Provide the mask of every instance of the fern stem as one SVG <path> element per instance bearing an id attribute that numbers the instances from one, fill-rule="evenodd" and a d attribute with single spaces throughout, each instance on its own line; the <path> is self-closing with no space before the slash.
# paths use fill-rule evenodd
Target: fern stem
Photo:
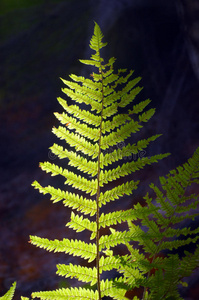
<path id="1" fill-rule="evenodd" d="M 101 75 L 101 84 L 102 82 L 101 89 L 102 94 L 101 105 L 102 103 L 101 114 L 100 126 L 99 137 L 99 141 L 98 145 L 99 145 L 98 159 L 98 163 L 97 182 L 97 187 L 96 204 L 97 208 L 96 217 L 97 230 L 96 239 L 96 244 L 97 252 L 96 259 L 97 279 L 97 287 L 99 296 L 99 300 L 101 300 L 101 296 L 100 279 L 100 270 L 99 263 L 100 259 L 99 242 L 100 235 L 99 228 L 100 209 L 99 205 L 100 189 L 100 170 L 101 170 L 100 166 L 101 146 L 102 125 L 103 115 L 104 98 L 103 87 L 103 76 L 101 62 L 100 63 L 99 71 Z M 99 52 L 99 58 L 100 56 L 100 50 Z"/>

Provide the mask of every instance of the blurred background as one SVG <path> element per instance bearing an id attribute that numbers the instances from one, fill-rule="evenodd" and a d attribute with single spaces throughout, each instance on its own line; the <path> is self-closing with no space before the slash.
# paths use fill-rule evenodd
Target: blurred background
<path id="1" fill-rule="evenodd" d="M 33 291 L 53 289 L 68 284 L 55 275 L 57 263 L 73 261 L 69 256 L 52 254 L 28 244 L 29 234 L 52 238 L 72 237 L 65 227 L 69 213 L 61 204 L 51 205 L 48 195 L 42 196 L 30 186 L 33 181 L 37 180 L 44 186 L 54 183 L 57 179 L 52 179 L 38 168 L 39 162 L 48 160 L 56 162 L 56 158 L 47 149 L 57 140 L 51 132 L 52 127 L 58 124 L 52 112 L 63 111 L 55 98 L 59 96 L 66 98 L 61 91 L 63 84 L 59 78 L 69 79 L 68 75 L 72 73 L 85 76 L 89 75 L 89 71 L 77 60 L 81 58 L 87 59 L 90 55 L 89 41 L 93 33 L 94 21 L 101 27 L 108 45 L 104 53 L 105 57 L 117 57 L 116 68 L 126 68 L 135 70 L 134 76 L 141 76 L 144 89 L 141 93 L 141 99 L 152 98 L 152 106 L 157 108 L 156 114 L 149 124 L 147 134 L 164 133 L 150 149 L 150 154 L 169 152 L 173 154 L 151 173 L 143 173 L 143 180 L 150 181 L 185 162 L 199 145 L 199 22 L 199 1 L 189 0 L 82 0 L 0 0 L 0 138 L 0 290 L 0 295 L 4 294 L 13 282 L 17 279 L 17 289 L 15 299 L 19 299 L 20 295 L 29 296 Z M 190 300 L 197 300 L 199 295 L 198 278 L 195 273 L 183 298 Z"/>

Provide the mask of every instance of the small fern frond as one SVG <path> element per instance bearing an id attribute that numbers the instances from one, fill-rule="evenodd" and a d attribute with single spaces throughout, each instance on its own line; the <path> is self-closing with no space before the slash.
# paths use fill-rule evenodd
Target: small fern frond
<path id="1" fill-rule="evenodd" d="M 56 239 L 54 240 L 50 240 L 46 238 L 42 238 L 35 236 L 30 236 L 30 243 L 40 248 L 45 249 L 48 251 L 61 252 L 72 254 L 72 255 L 81 257 L 91 262 L 96 259 L 96 244 L 94 243 L 86 243 L 80 240 L 73 240 L 65 239 L 65 238 L 61 241 L 60 241 Z"/>
<path id="2" fill-rule="evenodd" d="M 119 224 L 126 221 L 126 220 L 130 219 L 131 215 L 131 208 L 130 210 L 122 211 L 117 211 L 109 213 L 106 214 L 102 213 L 99 220 L 99 228 L 104 227 L 109 227 L 113 225 Z"/>
<path id="3" fill-rule="evenodd" d="M 90 195 L 95 195 L 97 190 L 97 181 L 92 179 L 93 180 L 88 180 L 85 178 L 79 175 L 74 174 L 72 171 L 68 171 L 67 169 L 63 169 L 63 168 L 49 162 L 43 162 L 45 163 L 40 163 L 40 168 L 48 173 L 51 173 L 51 176 L 61 175 L 66 178 L 65 184 L 71 185 L 75 188 L 79 189 L 86 192 L 86 193 L 90 193 Z"/>
<path id="4" fill-rule="evenodd" d="M 103 193 L 100 193 L 99 202 L 100 208 L 102 204 L 105 205 L 107 205 L 105 204 L 111 201 L 114 201 L 120 197 L 121 197 L 125 194 L 128 195 L 132 194 L 132 191 L 137 189 L 139 182 L 140 181 L 136 181 L 136 183 L 133 179 L 132 181 L 124 183 L 121 185 L 119 185 L 114 188 Z"/>
<path id="5" fill-rule="evenodd" d="M 119 269 L 120 265 L 120 259 L 113 256 L 109 256 L 107 257 L 101 256 L 100 259 L 99 263 L 100 269 L 100 273 L 102 273 L 104 271 L 109 271 L 113 269 Z"/>
<path id="6" fill-rule="evenodd" d="M 108 181 L 112 181 L 130 174 L 134 172 L 144 168 L 146 165 L 150 165 L 154 163 L 156 163 L 160 160 L 168 156 L 170 154 L 162 154 L 160 155 L 156 155 L 149 158 L 146 157 L 140 158 L 136 161 L 125 163 L 123 165 L 111 170 L 106 171 L 101 171 L 101 175 L 100 180 L 101 186 L 103 186 L 103 183 L 108 183 Z"/>
<path id="7" fill-rule="evenodd" d="M 88 219 L 87 218 L 83 218 L 83 216 L 75 215 L 72 211 L 71 216 L 71 221 L 66 224 L 67 227 L 71 228 L 77 232 L 81 232 L 85 230 L 89 230 L 92 234 L 90 239 L 92 239 L 96 237 L 97 230 L 96 223 L 97 222 L 92 222 Z"/>
<path id="8" fill-rule="evenodd" d="M 89 139 L 94 141 L 98 141 L 99 137 L 99 130 L 98 130 L 95 128 L 90 127 L 86 124 L 83 124 L 77 121 L 76 120 L 75 118 L 71 117 L 64 113 L 60 114 L 61 113 L 55 113 L 55 115 L 60 122 L 64 125 L 68 124 L 67 125 L 68 129 L 72 130 L 73 129 L 74 129 L 76 133 Z"/>
<path id="9" fill-rule="evenodd" d="M 79 106 L 75 105 L 68 105 L 66 101 L 60 97 L 58 98 L 57 99 L 60 104 L 64 109 L 67 112 L 80 120 L 84 121 L 86 123 L 94 126 L 97 127 L 100 125 L 100 116 L 94 115 L 88 111 L 80 109 Z M 75 76 L 74 74 L 73 76 Z"/>
<path id="10" fill-rule="evenodd" d="M 93 178 L 97 173 L 97 162 L 91 161 L 89 161 L 85 158 L 80 155 L 77 155 L 76 152 L 72 151 L 69 151 L 66 149 L 63 150 L 63 147 L 56 144 L 53 145 L 53 146 L 48 149 L 51 149 L 52 153 L 58 156 L 60 159 L 67 158 L 70 160 L 69 163 L 69 165 L 75 167 L 79 170 L 92 176 Z"/>
<path id="11" fill-rule="evenodd" d="M 0 297 L 0 300 L 12 300 L 14 296 L 14 294 L 16 287 L 16 282 L 14 282 L 10 288 L 6 293 L 6 294 Z"/>
<path id="12" fill-rule="evenodd" d="M 95 158 L 98 156 L 99 148 L 97 144 L 94 144 L 94 145 L 84 138 L 84 137 L 69 131 L 65 128 L 63 126 L 59 126 L 58 128 L 53 127 L 52 131 L 57 137 L 63 140 L 64 140 L 78 151 L 81 151 L 83 154 L 88 155 L 94 159 Z"/>
<path id="13" fill-rule="evenodd" d="M 125 300 L 129 299 L 125 297 L 126 291 L 124 288 L 118 288 L 119 284 L 121 284 L 121 278 L 117 279 L 116 279 L 113 281 L 107 279 L 106 281 L 102 280 L 101 281 L 100 283 L 101 289 L 102 298 L 104 296 L 109 296 L 113 298 L 111 299 L 120 300 Z"/>
<path id="14" fill-rule="evenodd" d="M 99 292 L 88 289 L 82 288 L 66 288 L 68 289 L 63 288 L 62 289 L 58 289 L 53 291 L 39 292 L 35 292 L 31 295 L 33 299 L 38 297 L 39 298 L 42 300 L 61 300 L 65 299 L 82 300 L 80 299 L 98 300 L 98 293 Z"/>
<path id="15" fill-rule="evenodd" d="M 66 278 L 76 278 L 80 281 L 88 283 L 92 286 L 97 283 L 97 270 L 94 266 L 94 268 L 83 267 L 79 265 L 74 265 L 70 263 L 69 265 L 62 264 L 58 264 L 57 267 L 57 271 L 56 273 L 61 276 L 63 276 Z"/>
<path id="16" fill-rule="evenodd" d="M 142 112 L 146 107 L 146 106 L 150 104 L 151 100 L 149 99 L 142 101 L 137 104 L 134 105 L 132 110 L 130 110 L 128 111 L 129 115 L 138 114 Z"/>
<path id="17" fill-rule="evenodd" d="M 125 231 L 121 232 L 120 231 L 116 231 L 112 228 L 110 228 L 111 234 L 109 235 L 104 235 L 100 237 L 99 242 L 99 250 L 101 251 L 105 249 L 109 249 L 118 245 L 119 244 L 125 244 L 132 239 L 132 233 L 130 232 Z"/>
<path id="18" fill-rule="evenodd" d="M 104 166 L 106 166 L 110 165 L 114 162 L 116 162 L 124 158 L 128 157 L 132 157 L 137 154 L 148 146 L 150 142 L 155 141 L 160 135 L 156 135 L 152 136 L 147 139 L 140 140 L 135 144 L 131 145 L 131 144 L 124 145 L 126 144 L 122 143 L 121 144 L 122 147 L 121 148 L 119 143 L 118 149 L 116 149 L 110 153 L 106 153 L 106 154 L 101 156 L 101 160 Z"/>
<path id="19" fill-rule="evenodd" d="M 197 247 L 193 254 L 187 251 L 184 252 L 184 255 L 180 261 L 179 265 L 181 272 L 181 274 L 182 278 L 187 277 L 191 275 L 193 271 L 194 270 L 199 267 L 199 247 L 197 244 Z"/>
<path id="20" fill-rule="evenodd" d="M 55 203 L 59 201 L 63 201 L 63 204 L 68 207 L 70 207 L 79 211 L 80 211 L 85 214 L 90 214 L 90 216 L 92 216 L 96 214 L 96 202 L 90 199 L 87 199 L 77 194 L 68 192 L 69 191 L 64 191 L 60 189 L 56 189 L 50 185 L 46 187 L 42 187 L 37 181 L 33 181 L 32 185 L 35 189 L 39 189 L 39 192 L 44 194 L 44 195 L 49 193 L 51 196 L 50 200 L 52 200 L 54 204 Z"/>

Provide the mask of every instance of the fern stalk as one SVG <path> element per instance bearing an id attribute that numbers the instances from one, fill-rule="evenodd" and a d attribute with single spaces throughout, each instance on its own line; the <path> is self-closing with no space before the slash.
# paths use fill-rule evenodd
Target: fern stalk
<path id="1" fill-rule="evenodd" d="M 100 279 L 100 265 L 99 267 L 100 255 L 99 245 L 100 231 L 99 225 L 100 211 L 99 203 L 100 191 L 100 176 L 101 166 L 100 168 L 101 163 L 100 159 L 101 153 L 101 145 L 102 127 L 104 102 L 103 83 L 103 78 L 101 62 L 100 60 L 100 68 L 99 68 L 101 76 L 101 90 L 102 94 L 101 107 L 101 112 L 100 129 L 99 144 L 98 142 L 99 147 L 98 158 L 98 163 L 97 182 L 97 186 L 96 205 L 97 206 L 96 217 L 97 230 L 96 239 L 96 243 L 97 253 L 96 258 L 97 278 L 97 285 L 99 297 L 99 300 L 101 300 L 101 296 Z M 99 49 L 99 53 L 98 54 L 100 58 L 100 51 Z M 98 43 L 98 47 L 100 50 L 99 44 Z"/>

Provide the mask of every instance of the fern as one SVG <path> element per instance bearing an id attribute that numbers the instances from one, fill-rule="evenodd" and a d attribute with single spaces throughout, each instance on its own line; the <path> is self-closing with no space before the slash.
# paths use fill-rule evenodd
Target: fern
<path id="1" fill-rule="evenodd" d="M 165 177 L 160 177 L 160 186 L 150 185 L 153 195 L 146 194 L 143 200 L 144 205 L 137 203 L 132 209 L 107 212 L 106 207 L 107 203 L 115 201 L 126 195 L 132 195 L 139 185 L 139 180 L 132 179 L 128 181 L 126 177 L 148 165 L 158 162 L 170 154 L 159 154 L 149 157 L 140 157 L 136 160 L 124 162 L 124 158 L 128 157 L 133 154 L 137 155 L 161 135 L 156 134 L 131 144 L 123 142 L 141 130 L 154 114 L 156 109 L 146 109 L 150 103 L 149 99 L 135 103 L 135 98 L 142 88 L 137 85 L 141 78 L 130 79 L 134 71 L 127 72 L 126 68 L 114 72 L 114 66 L 115 58 L 110 58 L 106 64 L 101 56 L 101 49 L 107 45 L 102 41 L 103 35 L 98 25 L 95 22 L 94 33 L 90 42 L 90 47 L 94 52 L 89 60 L 79 60 L 85 65 L 89 65 L 97 72 L 92 71 L 91 78 L 70 74 L 71 81 L 62 79 L 65 86 L 62 91 L 76 103 L 69 105 L 63 98 L 57 98 L 65 112 L 55 114 L 61 125 L 51 131 L 60 139 L 66 141 L 66 147 L 56 144 L 49 148 L 60 159 L 68 160 L 67 168 L 47 161 L 40 164 L 41 169 L 53 176 L 61 176 L 66 186 L 70 186 L 75 190 L 71 192 L 50 186 L 43 187 L 36 181 L 32 184 L 40 193 L 50 194 L 52 203 L 62 201 L 64 206 L 72 209 L 71 216 L 66 225 L 76 232 L 87 231 L 90 235 L 90 241 L 75 239 L 52 240 L 35 236 L 30 236 L 31 243 L 48 251 L 62 252 L 76 257 L 80 257 L 87 261 L 86 266 L 71 264 L 58 264 L 57 269 L 57 275 L 69 278 L 74 278 L 83 283 L 81 286 L 48 291 L 33 292 L 32 297 L 43 299 L 93 299 L 100 300 L 106 296 L 116 299 L 127 299 L 129 290 L 139 287 L 143 287 L 143 300 L 150 299 L 181 299 L 178 289 L 178 285 L 183 284 L 183 278 L 190 275 L 198 265 L 199 248 L 197 246 L 194 253 L 185 252 L 182 258 L 174 252 L 185 246 L 198 241 L 198 228 L 185 227 L 184 222 L 195 219 L 197 215 L 198 195 L 189 193 L 190 186 L 199 183 L 199 150 L 183 165 L 172 171 Z M 122 244 L 126 246 L 127 253 L 122 256 L 114 255 L 114 247 Z M 117 278 L 104 279 L 105 271 L 117 270 L 118 274 Z M 118 225 L 125 222 L 129 225 L 126 231 L 119 230 Z M 125 178 L 122 183 L 117 184 L 117 179 Z M 125 108 L 126 113 L 119 113 L 121 108 Z M 89 284 L 91 288 L 86 288 L 83 284 Z M 109 187 L 110 182 L 114 183 L 114 187 Z M 138 299 L 135 295 L 134 300 Z"/>
<path id="2" fill-rule="evenodd" d="M 70 221 L 65 225 L 77 232 L 86 231 L 90 232 L 91 243 L 78 240 L 63 239 L 62 241 L 32 236 L 30 238 L 32 244 L 50 251 L 67 253 L 76 256 L 82 257 L 90 263 L 95 260 L 97 266 L 85 267 L 71 264 L 57 266 L 57 275 L 74 278 L 98 287 L 95 291 L 83 288 L 64 289 L 48 292 L 36 292 L 31 295 L 43 299 L 101 299 L 106 295 L 116 299 L 125 299 L 126 288 L 116 288 L 115 283 L 122 284 L 122 278 L 106 280 L 101 279 L 102 273 L 108 270 L 119 269 L 121 263 L 118 258 L 110 257 L 106 252 L 111 253 L 109 249 L 117 245 L 126 243 L 132 239 L 132 232 L 122 232 L 114 230 L 112 226 L 128 221 L 133 211 L 116 211 L 105 213 L 104 208 L 108 202 L 121 198 L 124 194 L 129 195 L 138 187 L 139 181 L 131 180 L 107 190 L 107 184 L 139 170 L 168 156 L 168 154 L 162 154 L 149 157 L 144 157 L 124 163 L 123 159 L 133 153 L 137 154 L 161 135 L 154 135 L 133 144 L 128 144 L 123 147 L 117 146 L 133 134 L 140 131 L 144 123 L 148 122 L 154 113 L 155 109 L 144 110 L 151 101 L 148 99 L 131 106 L 126 113 L 119 114 L 118 109 L 130 105 L 142 88 L 137 85 L 141 78 L 130 79 L 134 71 L 127 72 L 124 68 L 115 73 L 113 65 L 116 58 L 110 58 L 106 64 L 100 54 L 101 49 L 107 45 L 102 41 L 103 35 L 99 27 L 95 22 L 94 33 L 90 42 L 90 47 L 94 52 L 89 60 L 80 60 L 81 63 L 95 67 L 98 71 L 91 74 L 91 79 L 80 76 L 70 75 L 72 81 L 61 79 L 66 87 L 61 90 L 76 103 L 69 106 L 63 98 L 57 98 L 64 110 L 64 113 L 54 113 L 61 124 L 58 128 L 53 128 L 53 132 L 60 140 L 65 140 L 71 150 L 55 144 L 49 149 L 60 158 L 69 160 L 68 166 L 75 168 L 76 172 L 48 162 L 40 163 L 40 168 L 53 176 L 61 175 L 64 179 L 66 185 L 71 185 L 76 191 L 70 192 L 49 186 L 43 187 L 36 181 L 32 185 L 43 194 L 50 193 L 52 202 L 63 201 L 64 205 L 73 209 Z M 101 228 L 110 228 L 110 233 L 106 235 L 101 234 Z M 81 103 L 87 104 L 87 109 L 81 109 Z M 88 196 L 79 195 L 76 190 L 83 192 Z M 114 167 L 113 163 L 118 163 L 118 167 Z M 95 222 L 91 219 L 95 215 Z"/>
<path id="3" fill-rule="evenodd" d="M 129 230 L 132 234 L 133 246 L 128 241 L 127 246 L 130 252 L 130 255 L 120 258 L 122 265 L 120 272 L 124 275 L 123 282 L 128 285 L 128 289 L 132 289 L 138 286 L 145 286 L 143 299 L 182 299 L 179 293 L 178 286 L 186 284 L 183 279 L 191 274 L 199 265 L 199 246 L 195 245 L 193 254 L 187 251 L 180 257 L 176 252 L 183 246 L 197 243 L 199 238 L 199 228 L 185 227 L 185 224 L 195 220 L 198 215 L 199 197 L 199 193 L 194 193 L 190 194 L 189 189 L 194 185 L 199 183 L 199 147 L 188 161 L 188 162 L 172 171 L 165 177 L 160 177 L 161 188 L 151 184 L 150 186 L 155 193 L 155 197 L 145 196 L 146 206 L 142 208 L 140 204 L 135 205 L 132 211 L 132 216 L 129 222 Z M 142 226 L 133 224 L 134 220 L 139 220 Z M 142 277 L 137 276 L 138 273 Z"/>

